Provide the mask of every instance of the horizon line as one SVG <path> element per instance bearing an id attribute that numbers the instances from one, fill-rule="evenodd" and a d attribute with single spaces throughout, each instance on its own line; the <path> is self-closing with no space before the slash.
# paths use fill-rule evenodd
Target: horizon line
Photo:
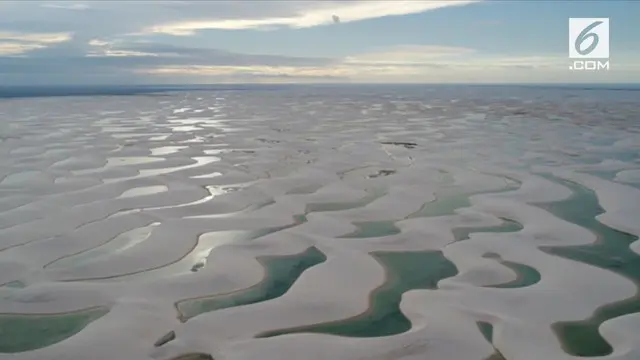
<path id="1" fill-rule="evenodd" d="M 524 82 L 520 83 L 496 82 L 432 82 L 418 83 L 400 82 L 396 83 L 388 82 L 381 83 L 369 82 L 363 82 L 329 83 L 325 82 L 313 83 L 253 83 L 249 82 L 247 83 L 175 83 L 157 84 L 151 83 L 129 84 L 108 84 L 104 83 L 70 84 L 32 84 L 10 85 L 0 85 L 0 89 L 25 88 L 53 88 L 72 87 L 76 88 L 87 87 L 127 87 L 131 88 L 136 87 L 195 87 L 218 86 L 309 86 L 350 86 L 348 85 L 386 86 L 390 85 L 395 86 L 401 85 L 406 86 L 432 86 L 436 85 L 441 86 L 454 85 L 477 86 L 520 86 L 524 85 L 529 86 L 565 86 L 569 85 L 592 86 L 610 86 L 631 85 L 640 86 L 640 82 L 544 82 Z"/>

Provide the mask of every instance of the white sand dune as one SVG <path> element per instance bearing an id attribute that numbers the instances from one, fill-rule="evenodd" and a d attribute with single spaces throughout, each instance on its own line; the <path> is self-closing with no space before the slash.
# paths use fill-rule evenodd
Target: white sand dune
<path id="1" fill-rule="evenodd" d="M 602 226 L 639 237 L 638 135 L 607 123 L 597 109 L 624 114 L 633 112 L 638 103 L 610 100 L 563 102 L 546 93 L 513 93 L 512 99 L 450 89 L 434 91 L 371 88 L 366 92 L 305 87 L 298 90 L 181 92 L 160 96 L 67 97 L 0 101 L 0 124 L 0 273 L 0 328 L 8 315 L 30 322 L 24 315 L 63 313 L 102 307 L 110 311 L 75 334 L 45 346 L 10 354 L 0 337 L 0 360 L 147 359 L 170 360 L 188 353 L 206 352 L 218 360 L 280 359 L 321 360 L 409 359 L 482 360 L 499 353 L 507 360 L 569 359 L 638 360 L 640 317 L 634 312 L 600 320 L 598 335 L 581 335 L 586 356 L 576 356 L 553 326 L 560 322 L 582 322 L 601 309 L 636 299 L 640 275 L 630 270 L 640 254 L 640 240 L 602 250 L 596 246 L 616 243 L 589 227 L 590 222 L 573 223 L 582 205 Z M 334 321 L 348 322 L 372 311 L 372 297 L 397 269 L 386 268 L 373 253 L 439 252 L 458 271 L 438 281 L 436 288 L 399 290 L 400 283 L 391 283 L 400 304 L 382 302 L 410 320 L 411 327 L 388 336 L 364 337 L 301 332 L 262 338 L 261 334 Z M 185 317 L 180 307 L 191 302 L 232 299 L 237 303 Z M 550 173 L 594 191 L 601 209 L 573 193 L 569 186 L 545 174 Z M 551 208 L 569 200 L 578 208 L 572 219 Z M 309 249 L 321 252 L 326 259 L 306 264 Z M 491 342 L 480 331 L 478 321 L 493 326 Z M 555 254 L 551 249 L 573 250 L 577 261 Z M 176 338 L 159 347 L 153 344 L 172 330 Z M 613 351 L 589 350 L 598 341 L 606 342 Z M 33 337 L 45 343 L 48 333 L 34 330 Z M 429 273 L 428 263 L 414 274 Z M 616 261 L 628 261 L 621 270 Z"/>
<path id="2" fill-rule="evenodd" d="M 577 182 L 592 189 L 597 195 L 600 205 L 604 208 L 605 212 L 597 217 L 599 221 L 617 230 L 631 234 L 640 238 L 640 225 L 638 218 L 640 203 L 640 190 L 633 188 L 629 186 L 601 179 L 597 177 L 584 174 L 577 173 L 557 172 L 558 175 Z M 632 250 L 637 251 L 640 247 L 638 240 L 631 245 Z"/>
<path id="3" fill-rule="evenodd" d="M 616 174 L 616 176 L 614 180 L 618 182 L 640 185 L 640 170 L 635 169 L 631 169 L 629 170 L 623 170 Z"/>

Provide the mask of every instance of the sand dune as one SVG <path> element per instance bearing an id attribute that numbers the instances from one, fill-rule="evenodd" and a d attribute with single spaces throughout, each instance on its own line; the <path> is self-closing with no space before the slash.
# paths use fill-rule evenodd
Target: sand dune
<path id="1" fill-rule="evenodd" d="M 445 94 L 424 99 L 410 93 L 335 94 L 318 87 L 293 92 L 202 92 L 198 102 L 188 93 L 173 93 L 167 97 L 126 97 L 5 100 L 0 103 L 0 118 L 10 126 L 3 129 L 0 168 L 0 327 L 12 325 L 11 336 L 0 337 L 0 359 L 22 360 L 73 359 L 175 359 L 187 354 L 206 353 L 217 359 L 319 359 L 558 360 L 597 356 L 604 360 L 640 359 L 638 301 L 640 241 L 637 136 L 613 126 L 588 111 L 578 121 L 560 120 L 568 107 L 581 115 L 581 102 L 562 104 L 521 98 L 501 101 L 481 96 Z M 624 112 L 636 105 L 604 99 L 597 105 L 612 112 Z M 530 117 L 515 114 L 520 107 L 527 107 Z M 31 340 L 20 342 L 22 328 Z"/>

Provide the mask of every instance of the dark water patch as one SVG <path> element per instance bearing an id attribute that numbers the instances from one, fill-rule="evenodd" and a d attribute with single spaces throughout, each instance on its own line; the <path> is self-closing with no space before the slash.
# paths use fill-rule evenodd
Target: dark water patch
<path id="1" fill-rule="evenodd" d="M 384 196 L 386 192 L 379 190 L 372 190 L 369 194 L 361 199 L 353 201 L 343 202 L 312 203 L 307 204 L 305 212 L 307 213 L 318 212 L 322 212 L 337 211 L 353 209 L 363 207 Z"/>
<path id="2" fill-rule="evenodd" d="M 192 266 L 190 271 L 192 272 L 196 272 L 200 270 L 205 267 L 206 263 L 203 261 L 198 261 L 197 263 Z"/>
<path id="3" fill-rule="evenodd" d="M 224 186 L 219 189 L 225 193 L 228 193 L 237 192 L 246 188 L 242 186 Z M 275 202 L 276 201 L 273 200 L 265 202 L 267 205 L 275 203 Z"/>
<path id="4" fill-rule="evenodd" d="M 479 321 L 478 320 L 477 325 L 480 331 L 485 338 L 489 343 L 493 343 L 493 325 L 487 322 Z"/>
<path id="5" fill-rule="evenodd" d="M 154 343 L 154 347 L 159 347 L 171 341 L 175 340 L 176 336 L 174 331 L 171 331 L 169 332 L 160 338 Z"/>
<path id="6" fill-rule="evenodd" d="M 326 261 L 326 255 L 313 246 L 301 253 L 287 256 L 276 256 L 262 257 L 258 259 L 266 269 L 266 276 L 260 283 L 250 288 L 229 294 L 193 299 L 186 299 L 175 304 L 180 316 L 180 320 L 184 322 L 193 317 L 206 312 L 237 306 L 247 305 L 277 298 L 285 294 L 306 269 Z"/>
<path id="7" fill-rule="evenodd" d="M 307 216 L 303 214 L 298 214 L 300 215 L 295 215 L 293 216 L 294 222 L 292 225 L 292 226 L 296 226 L 306 222 L 308 221 Z"/>
<path id="8" fill-rule="evenodd" d="M 398 234 L 402 231 L 396 226 L 394 221 L 375 221 L 371 222 L 357 222 L 353 223 L 357 228 L 357 230 L 349 234 L 343 235 L 338 238 L 365 238 L 380 237 L 394 235 Z"/>
<path id="9" fill-rule="evenodd" d="M 588 229 L 596 234 L 600 238 L 597 243 L 588 245 L 565 247 L 547 247 L 542 250 L 555 255 L 612 271 L 640 283 L 640 256 L 629 249 L 629 245 L 637 239 L 634 235 L 618 231 L 599 222 L 595 217 L 605 212 L 599 204 L 596 193 L 581 185 L 546 174 L 542 176 L 572 189 L 573 196 L 565 200 L 540 206 L 558 217 Z M 603 306 L 597 309 L 590 318 L 578 321 L 557 322 L 554 326 L 554 330 L 561 341 L 566 352 L 575 356 L 591 357 L 596 356 L 606 356 L 613 351 L 612 347 L 601 335 L 598 330 L 602 323 L 613 318 L 633 313 L 640 312 L 640 297 L 635 297 Z"/>
<path id="10" fill-rule="evenodd" d="M 511 269 L 517 274 L 517 278 L 514 280 L 506 283 L 486 286 L 486 287 L 499 288 L 520 288 L 530 286 L 535 284 L 539 282 L 541 278 L 540 273 L 534 268 L 523 264 L 502 260 L 501 259 L 501 264 Z"/>
<path id="11" fill-rule="evenodd" d="M 416 212 L 408 216 L 407 218 L 433 217 L 451 215 L 455 214 L 455 210 L 471 206 L 469 199 L 469 194 L 465 193 L 460 193 L 439 198 L 433 201 L 426 203 Z"/>
<path id="12" fill-rule="evenodd" d="M 108 313 L 109 310 L 105 308 L 92 308 L 76 312 L 68 313 L 39 315 L 31 314 L 0 314 L 0 353 L 15 353 L 33 350 L 43 348 L 54 344 L 64 340 L 78 333 L 92 322 Z"/>
<path id="13" fill-rule="evenodd" d="M 478 227 L 466 227 L 454 228 L 452 231 L 455 239 L 458 241 L 469 239 L 470 235 L 473 233 L 493 233 L 516 232 L 521 231 L 523 228 L 522 224 L 512 220 L 501 218 L 503 222 L 502 224 L 496 226 L 484 227 L 476 226 Z"/>
<path id="14" fill-rule="evenodd" d="M 172 360 L 214 360 L 214 359 L 210 354 L 200 353 L 188 353 L 190 354 L 185 354 L 169 359 Z"/>
<path id="15" fill-rule="evenodd" d="M 418 211 L 406 217 L 406 219 L 426 217 L 433 217 L 454 215 L 456 210 L 464 208 L 471 207 L 470 197 L 474 195 L 482 195 L 499 194 L 515 190 L 521 186 L 521 182 L 508 177 L 502 177 L 502 179 L 505 183 L 505 187 L 501 189 L 484 193 L 485 192 L 476 192 L 468 193 L 462 192 L 440 197 L 430 202 L 425 203 Z M 496 176 L 492 174 L 484 174 L 487 175 Z"/>
<path id="16" fill-rule="evenodd" d="M 302 195 L 315 193 L 317 191 L 321 188 L 322 188 L 322 185 L 305 185 L 307 186 L 303 186 L 297 187 L 291 190 L 286 193 L 288 195 Z"/>
<path id="17" fill-rule="evenodd" d="M 623 162 L 632 163 L 634 162 L 640 158 L 640 151 L 634 150 L 621 150 L 619 151 L 615 151 L 607 152 L 602 155 L 605 155 L 616 160 L 623 161 Z"/>
<path id="18" fill-rule="evenodd" d="M 506 358 L 500 352 L 496 350 L 496 352 L 484 360 L 506 360 Z"/>
<path id="19" fill-rule="evenodd" d="M 26 286 L 26 284 L 20 281 L 13 281 L 0 285 L 0 287 L 15 288 L 25 288 Z"/>
<path id="20" fill-rule="evenodd" d="M 598 177 L 603 179 L 612 181 L 621 170 L 593 170 L 591 171 L 581 171 L 584 173 Z"/>
<path id="21" fill-rule="evenodd" d="M 260 138 L 256 139 L 256 140 L 264 143 L 275 144 L 277 144 L 281 142 L 278 140 L 270 139 Z"/>
<path id="22" fill-rule="evenodd" d="M 440 251 L 426 251 L 424 252 L 381 252 L 371 254 L 385 267 L 387 274 L 387 281 L 381 286 L 373 291 L 370 298 L 370 307 L 368 311 L 360 315 L 342 320 L 294 328 L 271 331 L 263 333 L 258 336 L 262 338 L 294 333 L 323 333 L 351 337 L 376 337 L 393 335 L 405 332 L 411 328 L 411 323 L 399 309 L 402 294 L 413 289 L 435 289 L 439 280 L 457 275 L 457 270 L 454 264 L 444 257 Z"/>
<path id="23" fill-rule="evenodd" d="M 375 178 L 385 176 L 389 176 L 394 174 L 397 172 L 394 170 L 381 170 L 376 173 L 369 175 L 368 178 Z"/>
<path id="24" fill-rule="evenodd" d="M 381 144 L 386 145 L 393 145 L 400 146 L 404 147 L 408 149 L 412 149 L 416 147 L 417 145 L 417 143 L 411 142 L 402 142 L 389 141 L 385 142 L 381 142 Z"/>
<path id="25" fill-rule="evenodd" d="M 479 321 L 478 320 L 477 325 L 484 338 L 493 345 L 493 332 L 494 328 L 492 324 L 487 322 Z M 495 352 L 483 360 L 505 360 L 505 358 L 499 350 L 494 347 Z"/>

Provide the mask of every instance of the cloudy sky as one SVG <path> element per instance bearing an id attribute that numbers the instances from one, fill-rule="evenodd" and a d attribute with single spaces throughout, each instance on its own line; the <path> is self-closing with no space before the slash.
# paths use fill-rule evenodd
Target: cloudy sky
<path id="1" fill-rule="evenodd" d="M 69 84 L 152 84 L 312 82 L 461 83 L 542 82 L 640 82 L 640 26 L 636 18 L 640 11 L 640 1 L 600 0 L 572 1 L 542 0 L 448 0 L 434 1 L 412 0 L 373 1 L 356 0 L 278 1 L 259 0 L 251 1 L 95 1 L 0 1 L 0 85 Z M 568 17 L 609 17 L 611 24 L 611 70 L 596 72 L 569 71 L 568 46 Z"/>

